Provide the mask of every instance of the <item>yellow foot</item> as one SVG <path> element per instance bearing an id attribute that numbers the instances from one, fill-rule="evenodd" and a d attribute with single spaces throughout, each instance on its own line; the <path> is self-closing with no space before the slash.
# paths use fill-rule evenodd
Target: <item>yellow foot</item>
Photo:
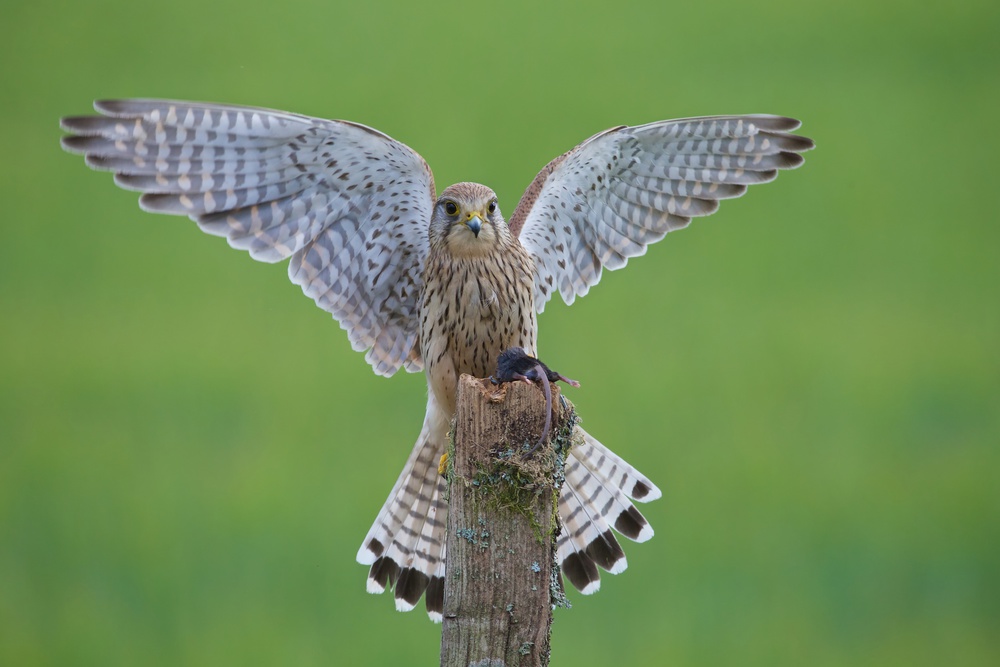
<path id="1" fill-rule="evenodd" d="M 446 476 L 447 465 L 448 461 L 448 454 L 447 452 L 441 456 L 438 468 L 438 472 L 442 477 Z"/>

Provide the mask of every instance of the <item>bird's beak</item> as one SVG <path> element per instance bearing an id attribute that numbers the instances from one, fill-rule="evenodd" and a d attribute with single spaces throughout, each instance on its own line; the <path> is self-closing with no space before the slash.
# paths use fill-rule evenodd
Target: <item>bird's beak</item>
<path id="1" fill-rule="evenodd" d="M 466 226 L 473 232 L 477 238 L 482 228 L 482 218 L 480 213 L 474 213 L 470 213 L 468 218 L 465 222 Z"/>

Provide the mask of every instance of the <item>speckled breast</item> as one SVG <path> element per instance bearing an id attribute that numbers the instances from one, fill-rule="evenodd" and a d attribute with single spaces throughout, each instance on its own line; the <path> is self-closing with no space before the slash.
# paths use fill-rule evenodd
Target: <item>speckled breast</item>
<path id="1" fill-rule="evenodd" d="M 530 259 L 521 246 L 515 245 L 481 257 L 456 257 L 445 252 L 431 252 L 424 273 L 424 290 L 421 308 L 421 349 L 429 384 L 439 402 L 449 413 L 453 412 L 458 377 L 463 373 L 485 378 L 493 373 L 500 352 L 512 346 L 521 346 L 530 354 L 535 355 L 537 330 Z"/>

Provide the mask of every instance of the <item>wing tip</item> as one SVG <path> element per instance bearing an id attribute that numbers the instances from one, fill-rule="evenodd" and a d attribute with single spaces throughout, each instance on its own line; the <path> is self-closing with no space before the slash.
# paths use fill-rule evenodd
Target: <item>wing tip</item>
<path id="1" fill-rule="evenodd" d="M 108 159 L 104 156 L 89 154 L 85 154 L 85 164 L 91 169 L 103 171 L 113 171 L 113 168 L 109 164 Z"/>
<path id="2" fill-rule="evenodd" d="M 799 119 L 781 115 L 767 114 L 754 114 L 747 117 L 754 125 L 761 129 L 766 130 L 789 132 L 796 130 L 801 127 L 802 123 Z"/>
<path id="3" fill-rule="evenodd" d="M 136 175 L 116 172 L 113 177 L 115 185 L 127 191 L 140 192 L 147 192 L 151 194 L 165 194 L 165 192 L 151 192 L 149 188 L 144 186 Z"/>
<path id="4" fill-rule="evenodd" d="M 62 130 L 82 135 L 94 135 L 98 134 L 97 130 L 95 126 L 100 121 L 100 117 L 92 116 L 75 115 L 73 116 L 67 116 L 60 118 L 59 124 Z"/>
<path id="5" fill-rule="evenodd" d="M 193 203 L 187 195 L 178 195 L 154 193 L 143 193 L 139 199 L 139 208 L 145 212 L 154 213 L 184 215 L 195 213 Z"/>
<path id="6" fill-rule="evenodd" d="M 783 152 L 801 153 L 811 150 L 815 148 L 815 142 L 810 138 L 802 135 L 794 134 L 781 134 Z"/>
<path id="7" fill-rule="evenodd" d="M 805 161 L 805 157 L 800 152 L 786 151 L 782 151 L 779 155 L 782 161 L 778 166 L 779 169 L 789 170 L 801 167 Z"/>
<path id="8" fill-rule="evenodd" d="M 87 151 L 88 138 L 86 136 L 72 135 L 62 136 L 60 140 L 60 144 L 64 151 L 76 154 L 86 155 Z"/>
<path id="9" fill-rule="evenodd" d="M 112 99 L 99 99 L 94 101 L 93 106 L 95 110 L 104 115 L 114 117 L 126 117 L 135 113 L 134 108 L 131 112 L 129 107 L 133 107 L 136 100 Z"/>

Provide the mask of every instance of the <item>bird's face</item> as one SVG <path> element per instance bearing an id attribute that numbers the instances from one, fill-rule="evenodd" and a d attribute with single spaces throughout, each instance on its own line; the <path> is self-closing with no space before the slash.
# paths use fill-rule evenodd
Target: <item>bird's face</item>
<path id="1" fill-rule="evenodd" d="M 488 187 L 473 183 L 461 183 L 447 187 L 435 203 L 430 226 L 431 243 L 442 243 L 453 255 L 470 256 L 485 254 L 493 249 L 506 231 L 506 226 L 499 209 L 495 193 Z"/>

